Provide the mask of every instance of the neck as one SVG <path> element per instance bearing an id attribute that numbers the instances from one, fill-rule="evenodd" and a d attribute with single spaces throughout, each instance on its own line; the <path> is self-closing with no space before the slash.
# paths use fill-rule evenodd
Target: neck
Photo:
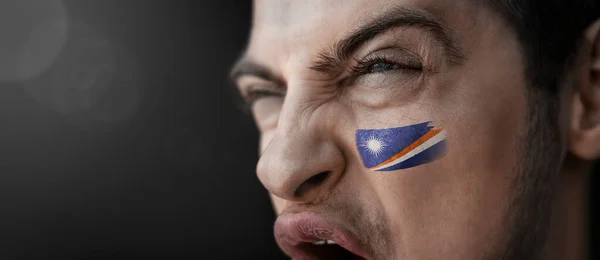
<path id="1" fill-rule="evenodd" d="M 577 167 L 580 169 L 569 169 L 569 171 L 563 173 L 559 181 L 557 197 L 551 221 L 551 229 L 547 246 L 545 259 L 552 260 L 583 260 L 588 258 L 589 226 L 588 220 L 589 220 L 589 182 L 591 167 L 589 167 Z"/>

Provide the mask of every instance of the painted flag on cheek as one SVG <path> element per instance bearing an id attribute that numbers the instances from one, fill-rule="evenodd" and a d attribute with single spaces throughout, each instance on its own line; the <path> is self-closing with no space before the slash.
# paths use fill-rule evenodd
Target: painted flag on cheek
<path id="1" fill-rule="evenodd" d="M 393 171 L 410 168 L 431 162 L 437 159 L 445 153 L 447 147 L 445 130 L 435 129 L 429 122 L 402 127 L 385 129 L 356 130 L 356 140 L 359 153 L 363 161 L 365 167 L 374 171 Z"/>

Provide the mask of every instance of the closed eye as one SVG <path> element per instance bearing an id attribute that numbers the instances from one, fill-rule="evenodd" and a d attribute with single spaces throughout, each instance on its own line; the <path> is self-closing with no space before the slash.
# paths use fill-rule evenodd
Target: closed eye
<path id="1" fill-rule="evenodd" d="M 390 71 L 399 70 L 403 70 L 417 72 L 423 72 L 423 65 L 419 62 L 409 60 L 400 62 L 390 59 L 386 57 L 381 57 L 377 56 L 372 58 L 367 58 L 363 60 L 355 62 L 357 64 L 351 68 L 351 75 L 358 76 L 367 74 L 380 73 L 384 73 Z"/>
<path id="2" fill-rule="evenodd" d="M 285 90 L 282 90 L 282 88 L 270 86 L 266 86 L 262 85 L 258 86 L 249 86 L 245 92 L 244 90 L 242 94 L 248 106 L 252 106 L 259 100 L 264 98 L 273 97 L 285 97 Z"/>

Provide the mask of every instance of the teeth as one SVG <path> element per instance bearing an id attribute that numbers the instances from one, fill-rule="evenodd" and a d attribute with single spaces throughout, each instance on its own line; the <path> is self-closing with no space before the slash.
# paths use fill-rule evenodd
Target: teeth
<path id="1" fill-rule="evenodd" d="M 312 242 L 313 245 L 322 245 L 329 244 L 327 245 L 336 244 L 333 240 L 322 240 L 320 241 Z"/>

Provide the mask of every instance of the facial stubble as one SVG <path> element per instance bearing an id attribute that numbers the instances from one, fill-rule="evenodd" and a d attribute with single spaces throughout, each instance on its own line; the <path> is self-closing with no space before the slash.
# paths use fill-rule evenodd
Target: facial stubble
<path id="1" fill-rule="evenodd" d="M 503 260 L 524 259 L 542 259 L 545 253 L 554 203 L 558 186 L 558 180 L 565 156 L 562 138 L 559 125 L 559 104 L 557 95 L 544 90 L 531 88 L 527 90 L 528 103 L 527 124 L 524 136 L 526 140 L 519 140 L 517 144 L 521 143 L 519 160 L 516 165 L 515 169 L 517 173 L 512 181 L 511 201 L 506 219 L 506 230 L 503 247 L 485 259 L 499 259 Z"/>

